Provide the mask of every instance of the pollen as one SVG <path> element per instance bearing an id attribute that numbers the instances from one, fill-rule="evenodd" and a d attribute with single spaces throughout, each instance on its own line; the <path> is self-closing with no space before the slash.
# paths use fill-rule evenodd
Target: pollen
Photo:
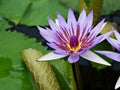
<path id="1" fill-rule="evenodd" d="M 79 42 L 77 37 L 73 35 L 74 36 L 71 36 L 68 44 L 67 45 L 67 46 L 71 51 L 76 52 L 81 49 L 81 42 Z"/>
<path id="2" fill-rule="evenodd" d="M 70 46 L 70 44 L 67 44 L 67 46 L 71 51 L 76 52 L 80 50 L 81 48 L 81 42 L 75 47 Z"/>

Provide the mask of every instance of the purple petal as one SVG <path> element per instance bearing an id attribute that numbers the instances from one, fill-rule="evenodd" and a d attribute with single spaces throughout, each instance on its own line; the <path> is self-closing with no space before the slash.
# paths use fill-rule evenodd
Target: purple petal
<path id="1" fill-rule="evenodd" d="M 120 62 L 120 54 L 118 53 L 113 52 L 109 51 L 94 51 L 105 56 L 116 61 Z"/>
<path id="2" fill-rule="evenodd" d="M 87 29 L 91 28 L 93 20 L 93 11 L 91 11 L 86 18 L 82 28 L 86 30 L 89 30 Z M 84 32 L 85 32 L 85 31 L 84 30 Z"/>
<path id="3" fill-rule="evenodd" d="M 91 46 L 88 48 L 91 48 L 95 46 L 97 44 L 103 41 L 109 37 L 113 32 L 114 31 L 109 31 L 111 32 L 108 32 L 97 37 L 95 39 Z"/>
<path id="4" fill-rule="evenodd" d="M 73 12 L 70 8 L 68 12 L 68 17 L 67 24 L 68 22 L 68 27 L 71 31 L 72 35 L 74 33 L 72 32 L 76 33 L 76 28 L 77 30 L 76 24 L 76 20 Z M 75 35 L 76 35 L 77 34 L 75 34 Z"/>
<path id="5" fill-rule="evenodd" d="M 108 38 L 107 41 L 115 48 L 120 51 L 120 41 L 119 43 L 116 39 L 110 38 Z"/>
<path id="6" fill-rule="evenodd" d="M 79 55 L 82 57 L 90 61 L 101 64 L 109 66 L 111 65 L 103 59 L 93 52 L 89 50 L 83 54 Z"/>
<path id="7" fill-rule="evenodd" d="M 115 30 L 114 29 L 114 33 L 118 41 L 120 42 L 120 34 Z"/>
<path id="8" fill-rule="evenodd" d="M 49 53 L 43 56 L 36 60 L 38 61 L 42 61 L 53 60 L 62 58 L 68 55 L 59 55 L 52 52 Z"/>
<path id="9" fill-rule="evenodd" d="M 91 31 L 89 36 L 91 37 L 92 36 L 97 36 L 100 32 L 105 24 L 104 23 L 104 19 L 96 25 Z"/>
<path id="10" fill-rule="evenodd" d="M 66 27 L 67 25 L 66 21 L 65 20 L 61 15 L 61 14 L 58 13 L 57 16 L 59 25 L 62 27 Z"/>
<path id="11" fill-rule="evenodd" d="M 48 46 L 54 49 L 60 49 L 59 46 L 53 43 L 47 43 Z"/>
<path id="12" fill-rule="evenodd" d="M 75 54 L 73 54 L 69 56 L 68 61 L 70 63 L 74 63 L 78 61 L 79 59 L 79 55 Z"/>
<path id="13" fill-rule="evenodd" d="M 49 24 L 51 28 L 51 29 L 55 31 L 59 30 L 59 26 L 49 18 L 48 19 Z"/>
<path id="14" fill-rule="evenodd" d="M 86 13 L 85 9 L 83 9 L 78 19 L 78 24 L 79 22 L 80 27 L 82 27 L 86 18 Z"/>
<path id="15" fill-rule="evenodd" d="M 83 54 L 88 50 L 88 46 L 87 48 L 82 48 L 84 49 L 77 52 L 74 52 L 79 55 L 82 54 Z"/>
<path id="16" fill-rule="evenodd" d="M 38 26 L 38 28 L 40 32 L 40 33 L 44 39 L 45 38 L 48 42 L 57 41 L 55 40 L 56 38 L 54 34 L 53 36 L 54 32 L 51 30 L 47 30 L 42 28 Z"/>
<path id="17" fill-rule="evenodd" d="M 56 50 L 52 51 L 56 54 L 63 55 L 68 55 L 68 53 L 64 50 L 58 49 L 60 50 Z"/>
<path id="18" fill-rule="evenodd" d="M 87 34 L 88 34 L 90 30 L 91 32 L 92 27 L 93 17 L 93 11 L 91 11 L 84 21 L 84 23 L 81 27 L 80 29 L 81 33 L 80 31 L 80 37 L 84 38 L 86 35 Z"/>
<path id="19" fill-rule="evenodd" d="M 108 38 L 109 38 L 109 37 L 113 32 L 114 31 L 109 31 L 111 32 L 108 32 L 97 37 L 96 38 L 96 42 L 99 43 Z M 100 40 L 100 38 L 101 38 L 101 39 Z M 98 39 L 98 40 L 97 41 L 97 39 Z"/>

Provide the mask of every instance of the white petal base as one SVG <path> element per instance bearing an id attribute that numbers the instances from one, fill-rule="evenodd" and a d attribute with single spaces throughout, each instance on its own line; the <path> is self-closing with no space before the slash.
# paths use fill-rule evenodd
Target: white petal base
<path id="1" fill-rule="evenodd" d="M 111 66 L 111 64 L 110 64 L 103 59 L 99 56 L 93 52 L 89 50 L 83 54 L 79 55 L 82 57 L 90 61 L 101 64 L 109 66 Z"/>
<path id="2" fill-rule="evenodd" d="M 50 60 L 59 59 L 64 57 L 68 55 L 59 55 L 52 52 L 49 53 L 43 56 L 36 60 L 39 61 L 46 61 Z"/>
<path id="3" fill-rule="evenodd" d="M 119 77 L 115 86 L 115 89 L 118 89 L 120 86 L 120 77 Z"/>

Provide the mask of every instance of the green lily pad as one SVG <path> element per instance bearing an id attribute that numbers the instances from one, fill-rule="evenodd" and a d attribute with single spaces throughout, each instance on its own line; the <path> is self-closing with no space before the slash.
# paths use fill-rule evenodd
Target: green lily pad
<path id="1" fill-rule="evenodd" d="M 109 14 L 115 11 L 120 9 L 120 0 L 104 0 L 103 4 L 102 13 L 104 15 Z"/>
<path id="2" fill-rule="evenodd" d="M 21 24 L 24 24 L 32 26 L 35 25 L 48 25 L 48 21 L 47 18 L 49 17 L 55 20 L 56 19 L 56 15 L 57 13 L 61 13 L 62 15 L 66 17 L 67 15 L 67 8 L 66 8 L 57 0 L 33 0 L 32 4 L 30 6 L 27 11 L 24 15 L 21 21 Z"/>
<path id="3" fill-rule="evenodd" d="M 70 63 L 67 62 L 69 61 L 59 60 L 52 60 L 54 61 L 50 61 L 52 67 L 55 73 L 60 85 L 61 89 L 62 90 L 76 90 L 76 85 L 73 74 L 72 67 Z"/>
<path id="4" fill-rule="evenodd" d="M 35 39 L 31 39 L 27 37 L 20 33 L 16 32 L 9 32 L 1 30 L 0 33 L 0 49 L 1 47 L 0 53 L 0 57 L 8 57 L 8 62 L 12 62 L 12 63 L 9 68 L 5 68 L 5 65 L 3 65 L 3 69 L 0 70 L 8 70 L 9 72 L 10 73 L 5 76 L 7 77 L 0 77 L 0 90 L 32 90 L 36 90 L 38 89 L 32 76 L 25 64 L 21 58 L 19 53 L 23 50 L 25 49 L 32 48 L 39 50 L 44 54 L 48 53 L 47 49 L 40 44 L 41 43 L 36 43 Z M 53 70 L 58 81 L 61 89 L 64 90 L 76 90 L 76 87 L 74 78 L 71 64 L 70 64 L 66 61 L 60 60 L 56 60 L 54 61 L 49 61 L 50 64 L 52 69 Z"/>
<path id="5" fill-rule="evenodd" d="M 78 12 L 79 10 L 79 0 L 59 0 L 64 6 L 68 8 L 72 8 L 73 10 Z"/>
<path id="6" fill-rule="evenodd" d="M 37 90 L 36 84 L 35 84 L 34 80 L 31 75 L 24 63 L 21 59 L 20 54 L 19 54 L 21 50 L 23 50 L 31 47 L 34 48 L 35 48 L 44 52 L 44 53 L 46 52 L 42 46 L 38 43 L 36 43 L 35 39 L 30 39 L 22 34 L 21 33 L 13 32 L 9 32 L 1 30 L 0 33 L 0 49 L 1 47 L 0 53 L 0 57 L 8 57 L 9 59 L 8 58 L 4 64 L 6 63 L 6 65 L 0 66 L 4 68 L 1 68 L 1 71 L 10 70 L 9 72 L 10 73 L 5 76 L 7 77 L 1 77 L 0 80 L 0 90 L 21 90 L 22 87 L 22 90 Z M 12 63 L 12 65 L 6 66 L 8 63 L 9 65 L 11 61 Z"/>
<path id="7" fill-rule="evenodd" d="M 11 59 L 10 59 L 6 57 L 0 57 L 0 63 L 1 61 L 0 66 L 0 74 L 2 72 L 6 72 L 10 70 L 12 67 L 12 63 Z"/>
<path id="8" fill-rule="evenodd" d="M 8 21 L 7 21 L 1 17 L 0 18 L 0 30 L 5 30 L 11 27 L 11 25 L 9 25 Z"/>
<path id="9" fill-rule="evenodd" d="M 9 0 L 11 1 L 7 0 L 0 0 L 0 16 L 1 16 L 10 20 L 11 21 L 12 21 L 17 24 L 19 23 L 23 16 L 29 6 L 30 2 L 30 0 Z"/>
<path id="10" fill-rule="evenodd" d="M 44 25 L 48 25 L 47 20 L 48 15 L 50 18 L 55 19 L 58 12 L 62 14 L 62 15 L 66 17 L 67 15 L 67 8 L 66 8 L 57 0 L 10 0 L 12 1 L 6 0 L 0 0 L 0 16 L 4 17 L 10 20 L 11 21 L 12 21 L 16 24 L 20 23 L 22 24 L 31 25 L 29 26 Z"/>

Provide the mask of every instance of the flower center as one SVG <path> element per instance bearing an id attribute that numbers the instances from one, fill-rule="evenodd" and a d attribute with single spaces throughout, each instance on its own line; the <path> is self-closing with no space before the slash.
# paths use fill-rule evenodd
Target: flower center
<path id="1" fill-rule="evenodd" d="M 73 36 L 70 37 L 69 45 L 68 43 L 67 45 L 68 47 L 71 51 L 76 52 L 81 49 L 81 42 L 78 42 L 78 38 L 77 37 L 73 35 Z"/>

